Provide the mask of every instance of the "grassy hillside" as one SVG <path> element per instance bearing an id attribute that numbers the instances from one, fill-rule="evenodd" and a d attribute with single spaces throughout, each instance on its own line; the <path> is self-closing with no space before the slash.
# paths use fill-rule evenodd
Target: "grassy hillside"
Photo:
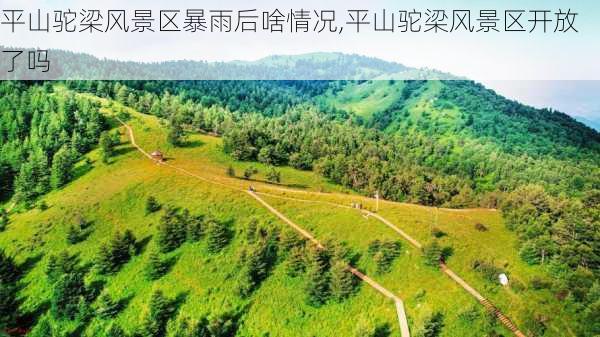
<path id="1" fill-rule="evenodd" d="M 92 268 L 86 278 L 86 283 L 100 282 L 102 290 L 120 299 L 125 299 L 126 306 L 115 319 L 128 332 L 137 331 L 153 291 L 161 288 L 169 298 L 179 298 L 178 312 L 172 316 L 197 319 L 203 314 L 213 315 L 229 311 L 241 314 L 237 336 L 354 336 L 359 326 L 379 327 L 394 336 L 399 336 L 394 305 L 366 285 L 361 285 L 357 293 L 341 303 L 330 303 L 318 308 L 308 305 L 305 300 L 306 275 L 293 278 L 286 274 L 283 262 L 276 264 L 267 278 L 249 298 L 240 298 L 235 292 L 239 276 L 239 257 L 244 245 L 244 232 L 251 219 L 283 229 L 285 225 L 241 191 L 251 184 L 261 193 L 266 193 L 264 199 L 323 241 L 330 239 L 344 242 L 360 256 L 357 266 L 405 300 L 411 331 L 417 332 L 434 312 L 443 312 L 445 319 L 441 336 L 481 336 L 495 331 L 505 336 L 510 334 L 487 316 L 476 301 L 437 269 L 425 265 L 420 251 L 403 241 L 400 257 L 396 259 L 388 273 L 378 274 L 367 249 L 373 240 L 402 240 L 395 232 L 373 218 L 366 218 L 358 211 L 330 204 L 348 205 L 352 202 L 362 202 L 367 208 L 374 209 L 374 201 L 351 192 L 312 172 L 281 167 L 282 182 L 278 185 L 265 183 L 265 174 L 270 166 L 260 163 L 235 161 L 223 153 L 222 139 L 196 133 L 188 135 L 184 147 L 174 147 L 166 142 L 168 129 L 159 119 L 127 109 L 138 145 L 149 151 L 159 149 L 165 153 L 168 164 L 191 172 L 198 177 L 190 177 L 168 166 L 158 165 L 144 157 L 128 143 L 125 130 L 112 118 L 114 110 L 125 109 L 118 104 L 108 105 L 110 101 L 85 94 L 88 98 L 101 102 L 112 126 L 121 131 L 121 142 L 110 164 L 103 164 L 96 149 L 76 165 L 76 179 L 61 189 L 51 192 L 43 198 L 49 209 L 21 210 L 11 215 L 9 227 L 0 234 L 0 246 L 29 267 L 21 283 L 22 310 L 38 316 L 48 308 L 52 290 L 45 273 L 49 257 L 65 249 L 79 256 L 83 264 L 90 264 L 95 258 L 101 245 L 117 231 L 131 230 L 144 244 L 140 254 L 134 257 L 114 276 L 101 276 Z M 539 336 L 571 336 L 571 316 L 549 290 L 533 290 L 532 281 L 545 275 L 539 268 L 525 265 L 516 254 L 516 236 L 505 229 L 498 211 L 486 209 L 450 210 L 383 201 L 379 213 L 423 243 L 431 242 L 433 233 L 441 233 L 440 242 L 453 248 L 448 264 L 496 304 L 525 331 L 533 331 Z M 206 242 L 188 243 L 166 255 L 176 261 L 166 276 L 152 283 L 143 274 L 149 253 L 156 249 L 157 225 L 163 212 L 145 215 L 145 201 L 152 195 L 164 206 L 171 205 L 189 209 L 192 214 L 206 214 L 231 224 L 235 236 L 222 252 L 213 255 L 207 251 Z M 485 260 L 505 270 L 513 281 L 508 289 L 500 286 L 472 268 L 474 260 Z M 95 318 L 83 327 L 68 321 L 55 321 L 57 329 L 96 337 L 109 321 Z M 68 229 L 81 216 L 91 223 L 89 235 L 80 243 L 72 245 L 66 242 Z M 365 116 L 378 109 L 368 106 L 387 94 L 389 89 L 379 88 L 385 93 L 367 90 L 362 112 Z M 259 172 L 251 181 L 226 176 L 226 170 L 230 165 L 239 177 L 248 166 L 255 166 Z M 540 334 L 536 319 L 544 316 L 547 329 Z M 477 231 L 476 223 L 484 224 L 486 231 Z"/>

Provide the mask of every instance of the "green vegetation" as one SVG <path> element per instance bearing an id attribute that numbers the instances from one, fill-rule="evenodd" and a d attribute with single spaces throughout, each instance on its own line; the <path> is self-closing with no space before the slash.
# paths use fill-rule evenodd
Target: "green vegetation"
<path id="1" fill-rule="evenodd" d="M 4 211 L 0 212 L 0 312 L 0 328 L 27 328 L 33 336 L 82 334 L 92 336 L 228 336 L 241 335 L 398 336 L 395 307 L 372 288 L 360 284 L 346 267 L 351 263 L 405 300 L 412 331 L 426 336 L 489 336 L 510 334 L 481 311 L 470 309 L 478 304 L 435 267 L 441 259 L 516 322 L 525 333 L 546 336 L 594 336 L 600 327 L 593 323 L 600 307 L 598 213 L 598 135 L 557 112 L 533 109 L 506 100 L 471 82 L 372 81 L 356 82 L 69 82 L 50 85 L 10 82 L 0 84 L 0 197 Z M 360 195 L 378 191 L 383 199 L 419 203 L 425 207 L 382 200 L 379 213 L 425 245 L 422 252 L 402 240 L 397 232 L 347 206 L 357 204 L 374 211 L 375 201 Z M 251 184 L 271 205 L 316 236 L 327 248 L 322 250 L 302 239 L 243 192 Z M 148 160 L 120 138 L 126 134 L 114 116 L 128 120 L 141 147 L 168 152 L 169 164 L 193 173 L 194 178 Z M 508 287 L 498 285 L 498 273 L 506 273 L 510 280 Z M 487 209 L 449 210 L 474 206 L 500 208 L 502 213 Z"/>

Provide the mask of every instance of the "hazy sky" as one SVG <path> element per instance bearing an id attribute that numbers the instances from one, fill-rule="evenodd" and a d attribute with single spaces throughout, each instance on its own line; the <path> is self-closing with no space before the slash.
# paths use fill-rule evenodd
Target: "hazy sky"
<path id="1" fill-rule="evenodd" d="M 64 49 L 88 53 L 107 58 L 142 61 L 157 61 L 179 59 L 208 60 L 253 60 L 275 54 L 295 54 L 320 51 L 356 53 L 402 63 L 408 66 L 433 68 L 478 80 L 522 79 L 531 80 L 554 79 L 600 79 L 600 28 L 600 1 L 594 0 L 504 0 L 500 1 L 480 0 L 418 0 L 332 1 L 312 0 L 278 1 L 206 0 L 200 1 L 178 0 L 160 1 L 134 0 L 0 0 L 3 8 L 42 8 L 47 10 L 78 9 L 182 9 L 194 8 L 213 9 L 255 9 L 262 10 L 280 8 L 283 12 L 293 9 L 337 9 L 338 21 L 345 22 L 348 16 L 347 9 L 369 9 L 374 12 L 385 8 L 389 11 L 406 10 L 447 9 L 472 9 L 473 21 L 480 9 L 496 9 L 502 18 L 504 9 L 571 9 L 579 14 L 575 23 L 579 33 L 537 34 L 504 32 L 489 34 L 457 33 L 448 34 L 363 32 L 359 34 L 347 32 L 341 35 L 254 33 L 167 33 L 145 34 L 126 33 L 88 34 L 7 33 L 7 26 L 1 27 L 0 43 L 5 45 Z M 548 29 L 554 30 L 554 23 Z"/>
<path id="2" fill-rule="evenodd" d="M 481 9 L 496 9 L 502 18 L 505 9 L 544 10 L 570 9 L 578 14 L 575 24 L 580 33 L 559 33 L 537 34 L 504 32 L 488 34 L 458 33 L 447 34 L 362 32 L 358 34 L 346 31 L 341 35 L 254 33 L 158 33 L 152 34 L 118 33 L 99 34 L 9 33 L 8 26 L 0 25 L 0 45 L 65 49 L 113 59 L 143 61 L 157 61 L 186 59 L 215 61 L 252 60 L 275 54 L 297 54 L 313 52 L 340 52 L 367 55 L 419 68 L 432 68 L 480 81 L 505 95 L 535 106 L 550 106 L 570 114 L 600 118 L 600 82 L 561 81 L 545 82 L 539 80 L 600 80 L 600 1 L 596 0 L 451 0 L 376 0 L 372 1 L 356 0 L 331 1 L 313 0 L 278 1 L 272 0 L 249 1 L 235 0 L 178 0 L 158 1 L 136 0 L 0 0 L 1 9 L 79 10 L 84 9 L 152 9 L 156 13 L 162 9 L 244 9 L 271 10 L 277 8 L 284 12 L 294 9 L 336 9 L 338 22 L 343 23 L 348 19 L 347 9 L 368 9 L 372 12 L 406 10 L 447 9 L 472 9 L 473 21 Z M 548 29 L 554 31 L 554 23 Z"/>

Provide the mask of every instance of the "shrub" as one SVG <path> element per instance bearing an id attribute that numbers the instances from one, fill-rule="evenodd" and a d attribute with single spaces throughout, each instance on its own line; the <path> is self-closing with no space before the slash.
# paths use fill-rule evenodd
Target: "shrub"
<path id="1" fill-rule="evenodd" d="M 440 335 L 442 330 L 444 326 L 444 315 L 440 312 L 436 312 L 425 321 L 423 329 L 421 335 L 424 337 L 436 337 Z"/>
<path id="2" fill-rule="evenodd" d="M 484 224 L 480 223 L 476 223 L 475 225 L 475 229 L 481 232 L 487 232 L 488 230 L 488 229 Z"/>
<path id="3" fill-rule="evenodd" d="M 278 171 L 273 167 L 267 172 L 266 177 L 267 181 L 271 182 L 272 183 L 280 183 L 281 179 L 281 175 L 279 171 Z"/>
<path id="4" fill-rule="evenodd" d="M 231 177 L 235 177 L 236 175 L 235 169 L 231 165 L 227 168 L 226 172 L 227 176 Z"/>
<path id="5" fill-rule="evenodd" d="M 147 215 L 159 211 L 161 208 L 161 206 L 155 197 L 151 196 L 149 196 L 146 201 L 145 210 Z"/>
<path id="6" fill-rule="evenodd" d="M 442 249 L 439 245 L 437 241 L 434 241 L 429 244 L 423 247 L 423 251 L 424 255 L 425 263 L 426 264 L 430 266 L 438 266 L 439 264 L 442 260 Z"/>
<path id="7" fill-rule="evenodd" d="M 472 268 L 476 271 L 482 274 L 488 281 L 493 282 L 497 282 L 498 277 L 501 273 L 505 273 L 503 269 L 499 267 L 494 265 L 493 262 L 490 262 L 482 260 L 475 260 L 472 264 Z"/>
<path id="8" fill-rule="evenodd" d="M 255 168 L 251 166 L 244 170 L 243 177 L 248 180 L 251 179 L 252 176 L 258 173 L 258 170 Z"/>

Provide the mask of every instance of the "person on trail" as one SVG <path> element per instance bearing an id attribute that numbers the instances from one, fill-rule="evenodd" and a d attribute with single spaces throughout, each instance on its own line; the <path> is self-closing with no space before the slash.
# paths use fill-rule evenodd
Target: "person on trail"
<path id="1" fill-rule="evenodd" d="M 249 191 L 251 192 L 255 192 L 255 190 L 253 186 L 251 184 L 249 187 Z"/>

